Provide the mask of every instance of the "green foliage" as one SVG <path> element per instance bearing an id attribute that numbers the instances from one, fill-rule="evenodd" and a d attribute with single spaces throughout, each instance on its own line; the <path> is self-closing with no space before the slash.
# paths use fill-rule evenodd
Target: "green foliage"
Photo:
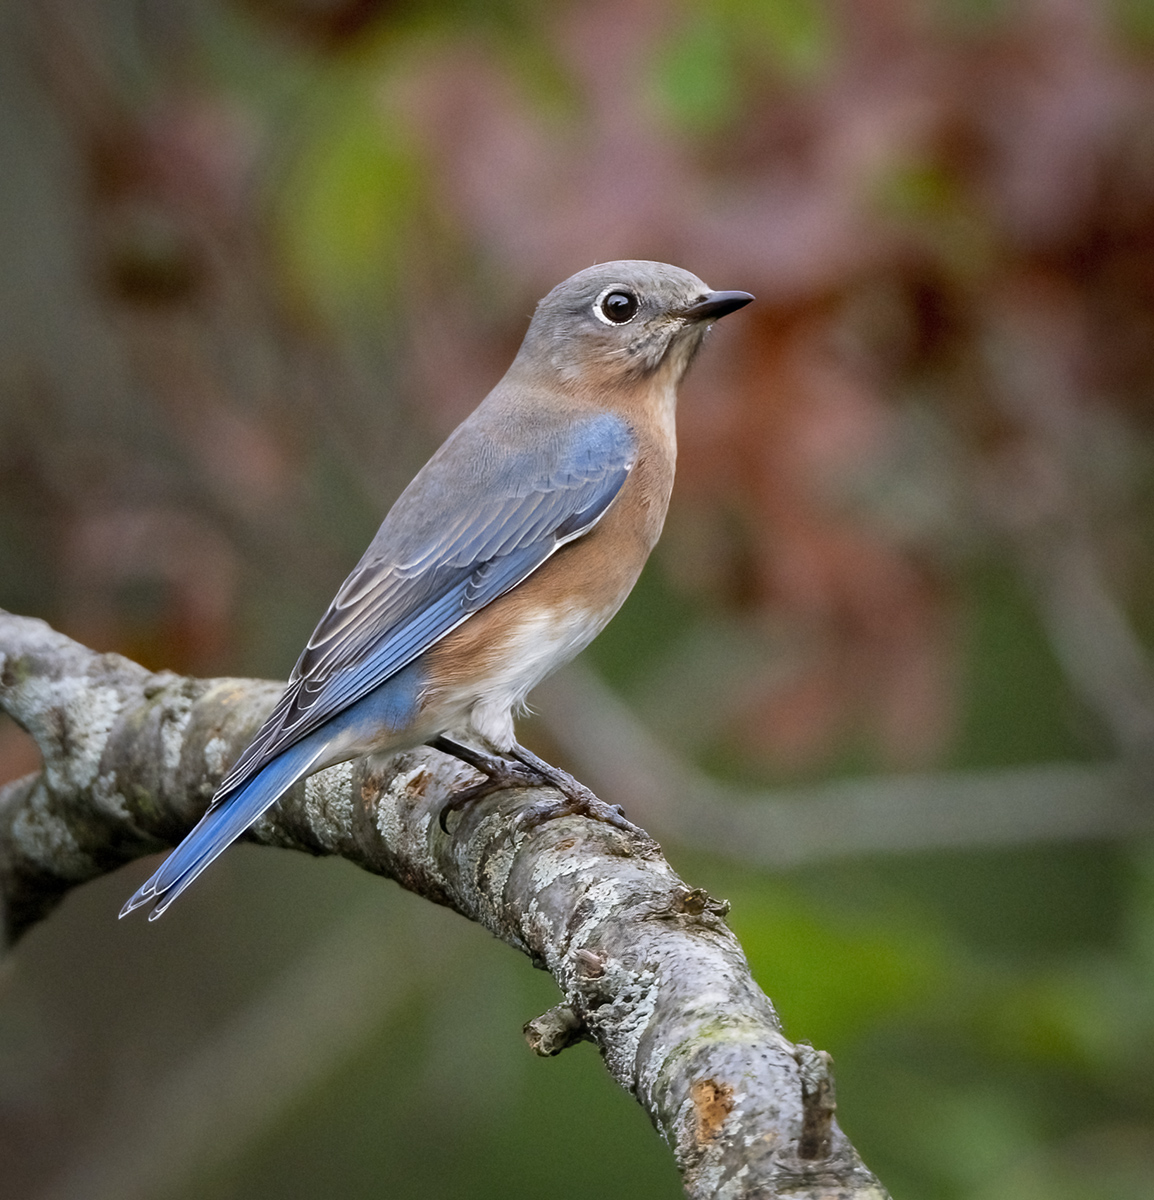
<path id="1" fill-rule="evenodd" d="M 740 115 L 746 91 L 752 80 L 765 71 L 796 84 L 816 74 L 829 62 L 833 36 L 823 6 L 816 0 L 714 0 L 710 3 L 687 5 L 672 33 L 657 47 L 652 63 L 652 88 L 658 105 L 677 129 L 704 135 L 722 128 Z"/>
<path id="2" fill-rule="evenodd" d="M 1154 2 L 1150 0 L 1112 0 L 1113 16 L 1117 27 L 1125 38 L 1137 48 L 1147 50 L 1154 46 Z"/>
<path id="3" fill-rule="evenodd" d="M 730 40 L 730 29 L 706 8 L 697 12 L 663 47 L 653 63 L 653 86 L 659 103 L 676 126 L 703 133 L 718 129 L 731 122 L 739 111 L 741 95 L 733 67 L 733 46 Z"/>
<path id="4" fill-rule="evenodd" d="M 397 291 L 409 262 L 407 250 L 416 227 L 422 201 L 422 178 L 417 159 L 398 131 L 388 126 L 371 82 L 355 73 L 348 80 L 334 79 L 324 92 L 324 100 L 311 115 L 278 197 L 276 222 L 285 270 L 297 291 L 336 318 L 352 319 L 371 297 L 379 302 Z"/>
<path id="5" fill-rule="evenodd" d="M 968 636 L 964 689 L 965 705 L 954 760 L 961 766 L 995 766 L 1086 757 L 1090 748 L 1082 743 L 1074 716 L 1077 711 L 1065 680 L 1020 580 L 996 563 L 989 563 L 969 575 Z"/>
<path id="6" fill-rule="evenodd" d="M 915 914 L 907 910 L 895 921 L 892 913 L 848 914 L 823 908 L 795 886 L 782 882 L 741 877 L 718 884 L 733 906 L 729 922 L 740 939 L 759 984 L 775 999 L 788 1036 L 805 1039 L 820 1047 L 840 1046 L 864 1034 L 879 1020 L 912 1010 L 940 987 L 948 972 L 949 953 L 938 932 L 919 925 Z"/>

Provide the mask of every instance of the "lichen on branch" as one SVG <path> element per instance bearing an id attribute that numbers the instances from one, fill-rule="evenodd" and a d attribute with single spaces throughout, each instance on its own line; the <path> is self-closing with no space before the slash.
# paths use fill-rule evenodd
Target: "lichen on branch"
<path id="1" fill-rule="evenodd" d="M 563 1001 L 526 1028 L 533 1049 L 547 1055 L 585 1037 L 597 1043 L 609 1071 L 640 1103 L 670 1146 L 690 1197 L 882 1198 L 885 1193 L 836 1124 L 828 1056 L 785 1039 L 772 1004 L 754 982 L 740 947 L 723 920 L 727 905 L 681 882 L 649 837 L 575 815 L 539 822 L 517 819 L 549 789 L 521 788 L 496 792 L 469 806 L 443 830 L 438 815 L 454 793 L 476 780 L 471 768 L 426 746 L 385 759 L 371 757 L 323 771 L 295 787 L 245 835 L 258 843 L 340 856 L 472 919 L 552 972 Z M 47 914 L 70 888 L 178 841 L 199 817 L 225 770 L 276 700 L 279 684 L 235 679 L 197 680 L 148 671 L 116 655 L 98 655 L 32 619 L 0 613 L 0 706 L 35 737 L 45 761 L 42 773 L 0 789 L 0 911 L 9 943 Z"/>

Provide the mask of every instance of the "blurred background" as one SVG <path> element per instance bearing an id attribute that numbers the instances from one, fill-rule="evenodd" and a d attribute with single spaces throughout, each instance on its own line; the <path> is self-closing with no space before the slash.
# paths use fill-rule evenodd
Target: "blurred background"
<path id="1" fill-rule="evenodd" d="M 759 302 L 716 329 L 682 393 L 678 487 L 663 541 L 622 614 L 573 668 L 541 688 L 524 739 L 650 827 L 684 878 L 732 901 L 731 921 L 790 1035 L 833 1053 L 843 1126 L 897 1199 L 1136 1200 L 1154 1192 L 1154 670 L 1154 1 L 1112 0 L 9 0 L 0 24 L 0 605 L 157 669 L 280 678 L 414 468 L 504 372 L 540 295 L 594 260 L 667 259 Z M 678 1196 L 668 1152 L 586 1044 L 548 1062 L 530 1056 L 519 1025 L 556 1001 L 552 981 L 478 929 L 346 864 L 239 846 L 159 926 L 114 920 L 149 861 L 81 889 L 22 943 L 0 973 L 0 1178 L 13 1198 Z M 36 768 L 35 748 L 12 723 L 0 723 L 0 781 Z"/>

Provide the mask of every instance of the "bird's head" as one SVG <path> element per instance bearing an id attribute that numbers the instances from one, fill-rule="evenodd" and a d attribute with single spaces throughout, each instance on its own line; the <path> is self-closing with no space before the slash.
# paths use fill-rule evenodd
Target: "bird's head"
<path id="1" fill-rule="evenodd" d="M 539 302 L 515 365 L 520 370 L 567 384 L 592 388 L 636 384 L 660 374 L 675 386 L 690 364 L 710 323 L 748 304 L 755 297 L 740 291 L 713 291 L 696 276 L 675 266 L 657 262 L 626 260 L 595 265 L 567 278 Z"/>

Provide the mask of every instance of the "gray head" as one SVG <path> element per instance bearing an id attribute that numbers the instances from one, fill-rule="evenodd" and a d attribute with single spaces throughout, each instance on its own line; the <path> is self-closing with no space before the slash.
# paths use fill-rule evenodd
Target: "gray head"
<path id="1" fill-rule="evenodd" d="M 515 365 L 518 370 L 545 373 L 568 382 L 600 387 L 608 383 L 633 383 L 666 371 L 675 384 L 689 365 L 710 323 L 750 302 L 754 298 L 746 292 L 715 292 L 690 272 L 659 262 L 628 260 L 599 264 L 579 272 L 555 287 L 538 305 Z"/>

